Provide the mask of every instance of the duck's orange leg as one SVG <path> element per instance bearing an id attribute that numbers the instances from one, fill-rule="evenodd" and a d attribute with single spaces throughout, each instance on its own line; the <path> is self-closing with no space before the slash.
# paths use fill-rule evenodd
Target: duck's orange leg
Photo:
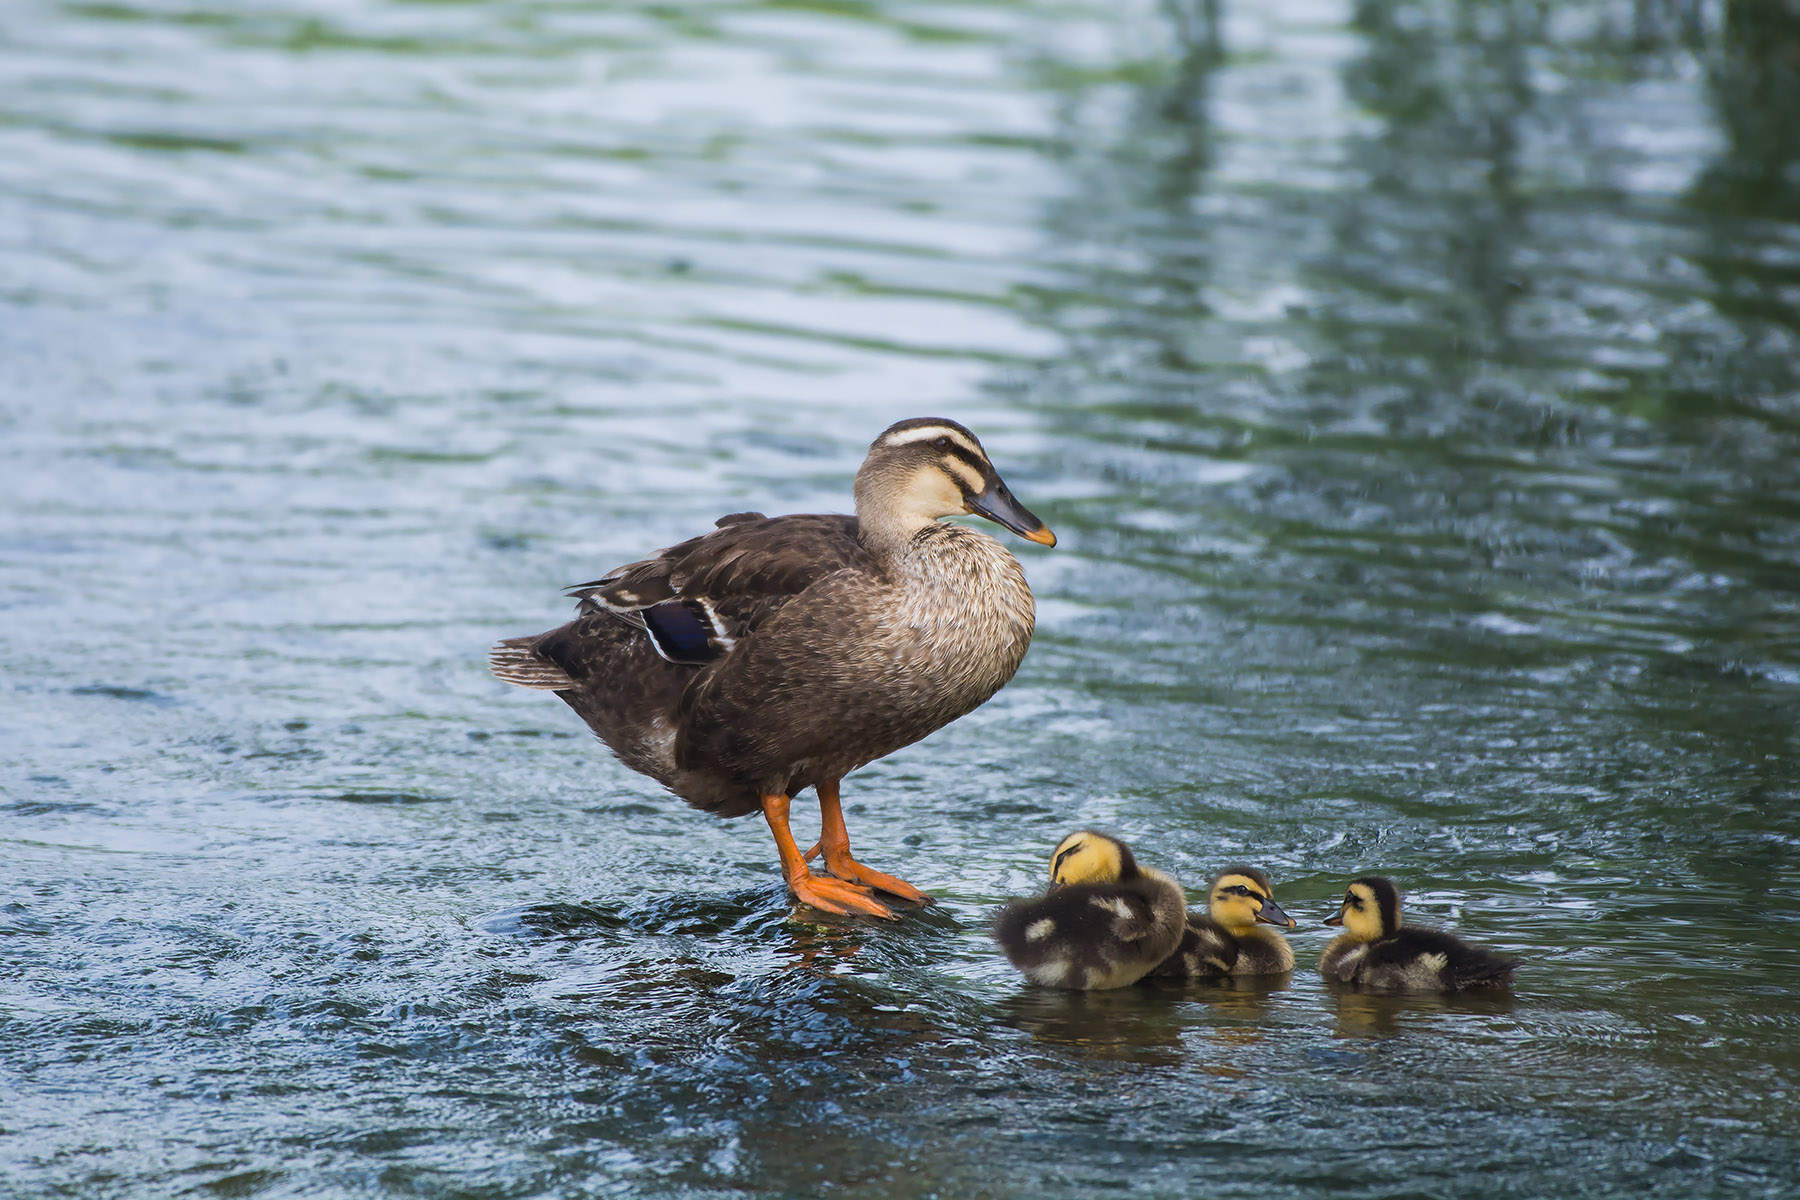
<path id="1" fill-rule="evenodd" d="M 827 870 L 837 878 L 881 890 L 907 901 L 923 905 L 933 904 L 932 898 L 904 881 L 862 865 L 852 855 L 841 807 L 838 779 L 816 784 L 821 810 L 821 839 L 804 857 L 808 860 L 823 852 Z"/>
<path id="2" fill-rule="evenodd" d="M 862 914 L 890 920 L 898 919 L 891 910 L 873 898 L 870 888 L 839 878 L 813 876 L 793 837 L 789 823 L 790 796 L 780 794 L 765 794 L 761 796 L 762 809 L 775 840 L 785 881 L 790 889 L 801 902 L 824 911 L 844 915 Z"/>

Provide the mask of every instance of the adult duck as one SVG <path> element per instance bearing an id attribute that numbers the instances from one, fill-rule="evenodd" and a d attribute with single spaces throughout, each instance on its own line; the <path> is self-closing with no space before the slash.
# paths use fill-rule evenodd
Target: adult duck
<path id="1" fill-rule="evenodd" d="M 848 773 L 914 742 L 983 704 L 1013 677 L 1034 630 L 1034 601 L 1019 562 L 992 536 L 939 518 L 973 512 L 1046 547 L 1056 543 L 1048 527 L 1014 499 L 973 433 L 951 419 L 921 418 L 898 422 L 876 438 L 854 481 L 856 515 L 727 515 L 714 530 L 572 588 L 580 615 L 557 630 L 499 642 L 489 658 L 493 672 L 508 683 L 557 692 L 627 766 L 653 778 L 694 807 L 728 818 L 761 811 L 772 831 L 786 884 L 800 901 L 827 912 L 894 918 L 874 889 L 918 904 L 931 902 L 919 889 L 854 859 L 840 806 L 840 780 Z M 815 788 L 821 808 L 821 841 L 802 855 L 788 826 L 791 799 L 807 787 Z M 822 850 L 827 876 L 813 875 L 806 862 Z"/>

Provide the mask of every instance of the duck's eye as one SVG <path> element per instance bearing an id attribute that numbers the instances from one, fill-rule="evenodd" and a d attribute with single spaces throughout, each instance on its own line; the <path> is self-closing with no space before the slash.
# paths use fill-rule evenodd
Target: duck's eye
<path id="1" fill-rule="evenodd" d="M 952 443 L 950 438 L 946 436 L 938 436 L 933 440 L 932 444 L 934 448 L 941 452 L 947 452 L 951 449 Z"/>

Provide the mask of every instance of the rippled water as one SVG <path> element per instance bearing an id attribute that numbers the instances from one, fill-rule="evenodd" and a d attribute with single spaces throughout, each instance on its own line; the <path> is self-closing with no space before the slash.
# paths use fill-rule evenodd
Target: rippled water
<path id="1" fill-rule="evenodd" d="M 693 3 L 17 0 L 0 41 L 0 749 L 0 1189 L 11 1195 L 861 1196 L 1792 1195 L 1800 1177 L 1800 197 L 1800 19 L 1777 3 L 1311 3 Z M 843 510 L 861 449 L 889 420 L 952 414 L 979 430 L 1018 495 L 1062 534 L 1055 552 L 1016 544 L 1040 599 L 1040 633 L 1017 681 L 979 713 L 848 781 L 858 851 L 942 898 L 891 929 L 791 919 L 764 827 L 694 815 L 606 757 L 557 701 L 488 678 L 486 645 L 563 620 L 559 588 L 742 510 Z M 1084 823 L 1113 829 L 1193 886 L 1226 860 L 1262 863 L 1297 917 L 1301 969 L 1285 987 L 1061 995 L 1023 987 L 984 935 L 995 905 L 1039 886 L 1049 846 Z M 1344 880 L 1377 868 L 1401 880 L 1413 913 L 1526 960 L 1511 1000 L 1391 999 L 1325 991 L 1310 965 Z"/>

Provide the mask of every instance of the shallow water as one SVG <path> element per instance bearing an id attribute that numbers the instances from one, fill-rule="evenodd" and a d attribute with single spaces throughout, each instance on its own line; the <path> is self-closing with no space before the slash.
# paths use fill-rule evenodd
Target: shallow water
<path id="1" fill-rule="evenodd" d="M 0 836 L 0 1190 L 10 1195 L 959 1196 L 1789 1195 L 1800 1185 L 1800 126 L 1800 24 L 1773 5 L 1406 3 L 1123 4 L 195 2 L 20 3 L 0 45 Z M 791 918 L 762 825 L 696 816 L 609 760 L 559 702 L 488 678 L 486 645 L 563 620 L 559 588 L 742 510 L 841 510 L 865 444 L 890 420 L 934 411 L 965 419 L 1062 545 L 1017 548 L 1040 599 L 1040 632 L 1018 680 L 977 714 L 849 780 L 844 793 L 859 853 L 941 898 L 892 928 Z M 1025 988 L 985 939 L 997 903 L 1037 889 L 1053 842 L 1085 824 L 1113 829 L 1192 886 L 1233 859 L 1266 866 L 1295 916 L 1302 969 L 1283 987 L 1063 995 Z M 1310 967 L 1345 879 L 1378 868 L 1403 883 L 1414 915 L 1525 959 L 1512 999 L 1396 999 L 1326 991 Z"/>

